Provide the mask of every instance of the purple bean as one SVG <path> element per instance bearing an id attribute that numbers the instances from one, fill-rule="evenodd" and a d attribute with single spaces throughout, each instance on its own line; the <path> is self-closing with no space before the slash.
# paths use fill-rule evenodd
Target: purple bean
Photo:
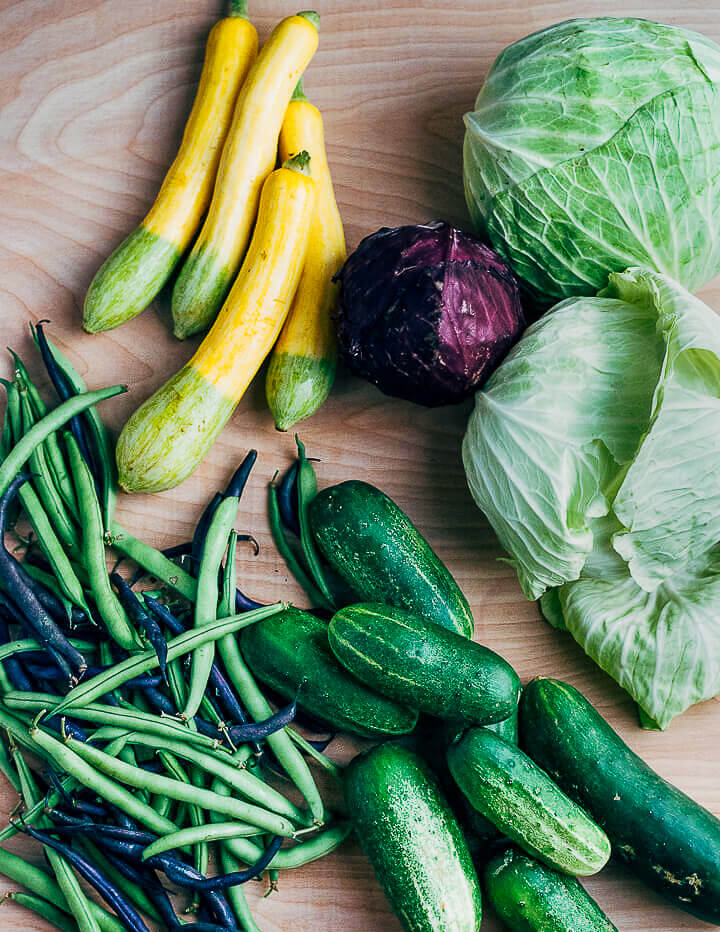
<path id="1" fill-rule="evenodd" d="M 281 480 L 277 489 L 278 505 L 281 519 L 286 528 L 299 538 L 300 532 L 298 513 L 297 481 L 299 466 L 296 460 L 288 469 Z"/>
<path id="2" fill-rule="evenodd" d="M 73 647 L 39 600 L 33 589 L 25 581 L 25 574 L 17 560 L 9 552 L 4 544 L 8 507 L 15 497 L 19 489 L 30 477 L 26 474 L 20 474 L 12 480 L 4 494 L 0 498 L 0 571 L 4 579 L 4 585 L 9 593 L 10 599 L 4 600 L 7 607 L 12 611 L 13 606 L 17 609 L 17 620 L 33 633 L 49 650 L 55 661 L 57 653 L 63 657 L 75 675 L 81 674 L 87 666 L 84 657 Z"/>
<path id="3" fill-rule="evenodd" d="M 39 321 L 36 325 L 37 344 L 46 370 L 60 400 L 64 401 L 76 394 L 69 382 L 57 363 L 44 333 L 43 324 L 50 322 L 46 321 Z M 85 425 L 80 416 L 76 415 L 69 422 L 70 429 L 78 445 L 80 452 L 95 478 L 96 488 L 100 497 L 98 476 L 99 472 L 92 456 Z"/>
<path id="4" fill-rule="evenodd" d="M 233 689 L 217 664 L 213 663 L 211 669 L 209 683 L 216 690 L 216 694 L 226 714 L 230 721 L 237 721 L 243 724 L 249 720 Z M 145 602 L 158 619 L 163 622 L 174 636 L 184 633 L 189 628 L 161 603 L 150 596 L 145 596 Z"/>
<path id="5" fill-rule="evenodd" d="M 223 494 L 223 498 L 228 498 L 232 497 L 241 498 L 250 475 L 257 459 L 257 450 L 251 449 L 247 454 L 231 478 Z"/>
<path id="6" fill-rule="evenodd" d="M 231 741 L 237 745 L 252 741 L 261 741 L 290 724 L 295 718 L 297 707 L 294 701 L 282 708 L 266 719 L 260 722 L 251 722 L 230 727 L 228 733 Z"/>
<path id="7" fill-rule="evenodd" d="M 79 740 L 84 743 L 88 740 L 88 734 L 78 725 L 66 717 L 63 724 L 63 716 L 56 715 L 43 719 L 43 724 L 60 734 L 66 734 Z"/>
<path id="8" fill-rule="evenodd" d="M 107 817 L 107 810 L 104 806 L 81 799 L 76 799 L 73 803 L 74 808 L 78 811 L 90 817 L 101 818 L 103 819 Z"/>
<path id="9" fill-rule="evenodd" d="M 235 609 L 238 614 L 253 610 L 257 608 L 261 607 L 265 604 L 257 601 L 245 595 L 240 589 L 236 589 Z"/>
<path id="10" fill-rule="evenodd" d="M 206 535 L 215 512 L 222 501 L 224 496 L 220 492 L 216 492 L 214 496 L 206 506 L 197 524 L 192 538 L 191 555 L 193 562 L 193 567 L 191 571 L 195 574 L 199 566 L 204 548 Z"/>
<path id="11" fill-rule="evenodd" d="M 157 656 L 161 674 L 165 679 L 167 660 L 167 643 L 157 622 L 145 609 L 143 604 L 138 598 L 123 578 L 118 573 L 112 573 L 110 578 L 118 593 L 119 599 L 132 621 L 141 627 Z"/>
<path id="12" fill-rule="evenodd" d="M 57 840 L 47 833 L 36 830 L 30 826 L 15 822 L 16 826 L 19 830 L 59 853 L 74 867 L 78 874 L 92 886 L 115 911 L 120 921 L 129 932 L 149 932 L 148 928 L 139 914 L 134 907 L 114 885 L 88 860 L 71 847 Z"/>

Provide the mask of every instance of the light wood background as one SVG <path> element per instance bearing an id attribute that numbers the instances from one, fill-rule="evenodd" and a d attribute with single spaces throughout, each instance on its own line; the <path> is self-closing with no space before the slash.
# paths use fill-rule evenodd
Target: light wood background
<path id="1" fill-rule="evenodd" d="M 96 267 L 143 216 L 176 149 L 199 74 L 205 38 L 222 5 L 216 0 L 0 0 L 0 309 L 4 341 L 22 354 L 40 379 L 28 334 L 28 321 L 51 318 L 51 334 L 93 387 L 119 382 L 130 384 L 129 394 L 106 403 L 102 411 L 113 429 L 188 357 L 192 349 L 169 336 L 165 301 L 113 333 L 89 337 L 80 330 L 80 306 Z M 717 0 L 693 0 L 676 6 L 667 0 L 519 2 L 515 0 L 386 0 L 321 0 L 321 47 L 305 79 L 306 91 L 325 113 L 329 154 L 350 248 L 376 227 L 441 217 L 467 226 L 461 179 L 462 121 L 493 59 L 504 46 L 528 33 L 569 17 L 602 14 L 647 16 L 696 29 L 720 41 Z M 525 679 L 540 673 L 565 678 L 585 692 L 631 744 L 658 771 L 713 811 L 720 814 L 720 708 L 715 701 L 693 709 L 661 734 L 640 731 L 629 698 L 566 637 L 541 622 L 534 604 L 524 602 L 512 571 L 498 561 L 498 544 L 467 493 L 460 458 L 460 442 L 470 405 L 432 411 L 388 399 L 358 381 L 342 376 L 329 403 L 300 429 L 323 485 L 356 476 L 381 486 L 407 510 L 452 569 L 473 604 L 479 640 L 502 653 Z M 132 530 L 160 547 L 187 539 L 205 501 L 222 485 L 249 446 L 259 449 L 259 460 L 242 510 L 241 529 L 252 530 L 262 544 L 259 557 L 241 554 L 241 575 L 247 591 L 269 600 L 295 592 L 270 542 L 265 515 L 265 484 L 293 455 L 293 438 L 273 431 L 259 378 L 197 473 L 175 492 L 122 498 L 118 516 Z M 258 884 L 249 887 L 263 932 L 393 931 L 398 928 L 359 849 L 350 843 L 335 856 L 281 878 L 280 891 L 263 900 Z M 587 886 L 622 932 L 698 932 L 708 926 L 665 904 L 619 868 L 611 867 Z M 296 9 L 286 0 L 249 0 L 262 39 L 278 19 Z M 0 906 L 0 930 L 46 929 L 41 921 L 8 902 Z M 6 813 L 16 801 L 4 784 L 0 789 L 0 812 Z M 720 310 L 720 286 L 705 288 L 703 296 Z M 488 914 L 482 928 L 494 932 L 501 925 Z M 338 759 L 348 759 L 352 749 L 337 742 Z M 33 851 L 31 846 L 15 843 L 13 850 Z"/>

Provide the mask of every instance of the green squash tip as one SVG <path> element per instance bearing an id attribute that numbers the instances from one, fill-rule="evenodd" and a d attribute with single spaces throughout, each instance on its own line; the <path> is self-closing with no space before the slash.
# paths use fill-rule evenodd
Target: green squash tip
<path id="1" fill-rule="evenodd" d="M 320 19 L 320 15 L 315 11 L 311 10 L 299 11 L 296 15 L 304 18 L 310 22 L 316 29 L 319 29 Z"/>

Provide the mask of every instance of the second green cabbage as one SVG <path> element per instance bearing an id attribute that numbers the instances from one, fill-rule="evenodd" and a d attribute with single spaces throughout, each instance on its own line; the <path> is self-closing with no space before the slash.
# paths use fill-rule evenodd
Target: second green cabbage
<path id="1" fill-rule="evenodd" d="M 610 274 L 610 284 L 601 297 L 568 299 L 532 326 L 477 396 L 462 450 L 471 492 L 510 555 L 526 597 L 540 600 L 549 622 L 566 628 L 600 666 L 613 676 L 661 727 L 692 704 L 720 692 L 720 477 L 720 317 L 669 278 L 642 269 Z"/>

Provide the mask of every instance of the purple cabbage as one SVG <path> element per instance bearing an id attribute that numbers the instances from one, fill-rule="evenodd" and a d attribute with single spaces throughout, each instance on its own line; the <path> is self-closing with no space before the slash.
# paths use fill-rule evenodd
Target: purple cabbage
<path id="1" fill-rule="evenodd" d="M 424 224 L 382 229 L 362 240 L 339 274 L 341 289 L 337 318 L 340 353 L 349 371 L 377 385 L 382 392 L 431 407 L 461 401 L 481 386 L 518 339 L 526 325 L 516 279 L 500 257 L 479 240 L 440 221 Z"/>

